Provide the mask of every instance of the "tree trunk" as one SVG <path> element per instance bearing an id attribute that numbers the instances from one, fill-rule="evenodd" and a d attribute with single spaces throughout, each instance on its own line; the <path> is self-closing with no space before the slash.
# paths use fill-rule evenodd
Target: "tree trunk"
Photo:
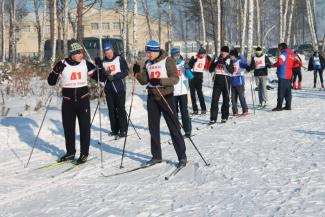
<path id="1" fill-rule="evenodd" d="M 68 48 L 67 44 L 68 34 L 68 18 L 69 10 L 70 0 L 63 0 L 64 9 L 63 10 L 63 52 L 64 56 L 67 56 L 68 54 Z"/>
<path id="2" fill-rule="evenodd" d="M 288 23 L 288 28 L 287 32 L 286 41 L 287 45 L 290 46 L 291 39 L 292 27 L 292 20 L 295 7 L 295 0 L 292 0 L 291 2 L 290 9 L 290 13 Z"/>
<path id="3" fill-rule="evenodd" d="M 324 55 L 325 52 L 325 32 L 324 34 L 322 44 L 322 51 Z"/>
<path id="4" fill-rule="evenodd" d="M 133 57 L 136 58 L 138 54 L 137 43 L 138 45 L 137 35 L 137 31 L 138 27 L 137 24 L 138 8 L 138 0 L 133 0 L 134 4 L 133 17 Z"/>
<path id="5" fill-rule="evenodd" d="M 143 8 L 146 18 L 147 25 L 149 37 L 151 41 L 152 40 L 152 36 L 151 27 L 150 23 L 148 10 L 147 7 L 147 1 L 145 0 L 141 0 Z"/>
<path id="6" fill-rule="evenodd" d="M 308 22 L 311 35 L 312 43 L 314 50 L 318 50 L 318 42 L 316 33 L 315 29 L 314 24 L 313 14 L 310 2 L 310 0 L 306 0 L 307 17 Z"/>
<path id="7" fill-rule="evenodd" d="M 56 2 L 57 6 L 56 4 L 57 11 L 56 9 L 57 22 L 56 20 L 57 24 L 57 52 L 56 56 L 60 58 L 62 58 L 62 43 L 61 39 L 62 39 L 61 37 L 62 33 L 61 35 L 62 27 L 62 14 L 61 14 L 59 9 L 60 7 L 59 2 L 60 4 L 60 0 L 55 0 L 58 2 Z"/>
<path id="8" fill-rule="evenodd" d="M 76 38 L 77 36 L 76 28 L 76 24 L 75 21 L 72 20 L 72 18 L 70 10 L 68 12 L 68 18 L 70 23 L 72 27 L 73 34 L 73 38 Z"/>
<path id="9" fill-rule="evenodd" d="M 217 0 L 217 45 L 216 49 L 217 51 L 216 53 L 218 56 L 221 50 L 221 0 Z"/>
<path id="10" fill-rule="evenodd" d="M 77 41 L 82 42 L 83 38 L 83 5 L 84 1 L 83 0 L 79 0 L 78 2 L 77 9 Z"/>
<path id="11" fill-rule="evenodd" d="M 51 34 L 50 32 L 51 38 L 52 55 L 51 60 L 51 66 L 52 68 L 56 60 L 56 49 L 57 31 L 57 19 L 55 15 L 56 9 L 56 1 L 58 0 L 50 0 L 50 24 Z"/>
<path id="12" fill-rule="evenodd" d="M 9 60 L 13 65 L 15 68 L 16 62 L 16 0 L 11 0 L 10 9 L 10 17 L 9 42 Z"/>
<path id="13" fill-rule="evenodd" d="M 168 37 L 169 41 L 168 46 L 169 44 L 168 49 L 169 53 L 171 49 L 171 48 L 173 45 L 173 29 L 172 22 L 173 24 L 172 19 L 172 0 L 168 0 L 168 21 L 169 19 L 168 24 Z"/>
<path id="14" fill-rule="evenodd" d="M 37 0 L 32 1 L 34 2 L 34 8 L 36 21 L 36 25 L 38 40 L 38 60 L 40 61 L 41 45 L 41 39 L 42 35 L 41 30 L 41 26 L 39 14 L 39 1 Z"/>
<path id="15" fill-rule="evenodd" d="M 102 38 L 103 20 L 102 10 L 103 6 L 102 8 L 103 1 L 101 0 L 100 1 L 100 18 L 99 33 L 99 54 L 101 59 L 103 59 L 103 49 Z"/>
<path id="16" fill-rule="evenodd" d="M 202 26 L 203 38 L 203 47 L 207 46 L 206 45 L 206 33 L 205 22 L 204 13 L 202 0 L 199 0 L 200 5 L 201 21 Z"/>
<path id="17" fill-rule="evenodd" d="M 2 22 L 1 20 L 2 29 L 1 27 L 2 33 L 2 62 L 5 62 L 6 60 L 6 41 L 5 43 L 6 37 L 6 33 L 5 18 L 4 13 L 5 15 L 4 9 L 5 11 L 4 6 L 5 0 L 2 0 L 2 13 L 1 17 L 2 15 Z"/>
<path id="18" fill-rule="evenodd" d="M 262 34 L 261 29 L 261 24 L 260 9 L 260 0 L 256 0 L 256 27 L 256 31 L 257 45 L 260 46 L 261 44 L 261 38 Z"/>
<path id="19" fill-rule="evenodd" d="M 43 0 L 43 4 L 42 21 L 41 33 L 40 48 L 39 61 L 43 62 L 44 60 L 44 55 L 45 35 L 46 22 L 47 12 L 47 0 Z"/>
<path id="20" fill-rule="evenodd" d="M 241 36 L 241 53 L 245 53 L 245 47 L 246 43 L 245 45 L 246 39 L 246 24 L 247 10 L 247 6 L 248 2 L 247 1 L 249 0 L 244 0 L 244 6 L 241 14 L 242 20 L 242 27 L 241 31 L 242 29 Z"/>
<path id="21" fill-rule="evenodd" d="M 282 44 L 283 40 L 283 18 L 282 20 L 283 14 L 283 0 L 279 0 L 279 40 Z"/>
<path id="22" fill-rule="evenodd" d="M 286 5 L 285 3 L 284 13 L 281 17 L 280 15 L 280 19 L 282 16 L 283 20 L 283 25 L 282 34 L 281 32 L 282 36 L 282 40 L 279 42 L 281 43 L 285 41 L 286 34 L 287 30 L 287 19 L 288 7 L 289 0 L 287 0 L 285 1 Z"/>
<path id="23" fill-rule="evenodd" d="M 254 16 L 254 0 L 249 0 L 249 4 L 248 19 L 248 38 L 247 45 L 248 49 L 247 54 L 247 59 L 249 63 L 251 61 L 253 45 L 253 38 Z"/>
<path id="24" fill-rule="evenodd" d="M 211 10 L 211 16 L 213 28 L 213 32 L 214 46 L 214 51 L 217 56 L 218 50 L 217 46 L 218 42 L 218 31 L 217 26 L 218 24 L 215 16 L 215 12 L 217 14 L 218 9 L 215 8 L 216 3 L 215 5 L 212 1 L 213 0 L 209 0 L 209 2 Z"/>
<path id="25" fill-rule="evenodd" d="M 158 12 L 158 37 L 160 45 L 161 43 L 161 17 L 162 19 L 161 5 L 161 3 L 162 5 L 161 0 L 157 0 Z"/>
<path id="26" fill-rule="evenodd" d="M 124 56 L 126 59 L 127 55 L 127 38 L 128 24 L 127 26 L 128 22 L 128 2 L 129 1 L 125 0 L 123 2 L 123 45 L 124 47 L 123 48 Z"/>

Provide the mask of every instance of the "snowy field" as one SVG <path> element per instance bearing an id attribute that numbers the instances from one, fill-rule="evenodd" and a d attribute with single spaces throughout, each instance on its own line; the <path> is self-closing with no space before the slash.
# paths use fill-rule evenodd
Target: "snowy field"
<path id="1" fill-rule="evenodd" d="M 196 132 L 196 127 L 201 127 L 209 121 L 209 116 L 197 116 L 192 118 L 194 141 L 205 158 L 212 165 L 206 166 L 191 144 L 186 140 L 189 165 L 167 182 L 163 177 L 173 169 L 174 165 L 165 163 L 124 175 L 106 178 L 102 174 L 111 174 L 121 171 L 119 167 L 124 140 L 113 141 L 108 135 L 109 123 L 106 105 L 102 106 L 103 142 L 103 168 L 101 168 L 99 138 L 99 120 L 96 116 L 92 132 L 90 153 L 92 160 L 79 168 L 63 173 L 71 164 L 51 168 L 35 169 L 53 162 L 65 151 L 60 109 L 60 99 L 53 98 L 52 103 L 28 168 L 24 168 L 34 140 L 39 128 L 45 110 L 25 113 L 20 118 L 17 114 L 23 111 L 25 102 L 36 103 L 37 99 L 25 98 L 9 99 L 8 103 L 12 108 L 7 117 L 0 118 L 0 217 L 42 216 L 61 217 L 78 217 L 82 216 L 97 217 L 142 217 L 167 216 L 192 217 L 211 216 L 215 217 L 242 216 L 325 216 L 325 119 L 324 115 L 325 103 L 325 91 L 312 89 L 313 73 L 303 71 L 303 90 L 293 90 L 292 111 L 270 112 L 276 104 L 276 89 L 269 91 L 270 106 L 263 110 L 257 110 L 255 115 L 231 119 L 225 125 L 218 124 L 212 129 L 206 128 Z M 129 128 L 130 136 L 127 141 L 123 171 L 137 167 L 150 159 L 150 139 L 148 130 L 146 106 L 146 94 L 143 87 L 137 84 L 131 119 L 142 139 L 138 139 L 133 129 Z M 172 145 L 168 144 L 169 134 L 165 123 L 162 118 L 161 127 L 163 158 L 177 162 L 176 155 Z M 212 90 L 210 77 L 207 73 L 204 89 L 207 104 L 210 108 Z M 252 114 L 252 101 L 249 79 L 246 88 L 246 97 Z M 92 111 L 96 106 L 96 101 L 92 101 Z M 131 82 L 128 87 L 128 95 L 130 96 Z M 128 97 L 127 106 L 132 99 Z"/>

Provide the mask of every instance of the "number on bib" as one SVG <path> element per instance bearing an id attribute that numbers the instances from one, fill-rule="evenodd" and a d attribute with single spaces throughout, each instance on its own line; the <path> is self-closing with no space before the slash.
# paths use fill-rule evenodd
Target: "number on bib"
<path id="1" fill-rule="evenodd" d="M 70 80 L 81 80 L 81 72 L 72 72 L 70 78 Z"/>
<path id="2" fill-rule="evenodd" d="M 107 71 L 109 71 L 114 72 L 116 69 L 115 65 L 111 65 L 107 67 Z"/>
<path id="3" fill-rule="evenodd" d="M 151 71 L 150 75 L 150 79 L 156 78 L 160 78 L 161 73 L 159 72 L 161 71 Z"/>

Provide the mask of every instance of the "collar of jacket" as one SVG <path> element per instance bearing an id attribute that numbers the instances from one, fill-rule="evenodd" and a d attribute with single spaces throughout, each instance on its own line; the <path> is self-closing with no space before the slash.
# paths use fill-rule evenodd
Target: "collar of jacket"
<path id="1" fill-rule="evenodd" d="M 112 58 L 110 59 L 105 56 L 103 61 L 110 62 L 114 60 L 114 59 L 118 56 L 114 53 Z"/>
<path id="2" fill-rule="evenodd" d="M 69 57 L 64 60 L 70 65 L 75 66 L 80 64 L 80 62 L 75 61 L 70 58 L 72 57 Z"/>
<path id="3" fill-rule="evenodd" d="M 154 60 L 153 61 L 149 60 L 151 63 L 152 64 L 156 63 L 166 58 L 167 57 L 167 53 L 163 50 L 161 50 L 159 56 Z"/>

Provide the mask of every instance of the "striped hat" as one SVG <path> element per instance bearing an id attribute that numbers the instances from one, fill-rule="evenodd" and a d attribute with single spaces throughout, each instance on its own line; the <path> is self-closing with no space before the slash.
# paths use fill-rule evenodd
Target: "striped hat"
<path id="1" fill-rule="evenodd" d="M 74 39 L 71 39 L 69 47 L 69 55 L 72 56 L 78 54 L 79 54 L 83 51 L 83 47 Z"/>
<path id="2" fill-rule="evenodd" d="M 145 51 L 148 52 L 160 52 L 160 45 L 157 41 L 151 40 L 145 45 Z"/>

